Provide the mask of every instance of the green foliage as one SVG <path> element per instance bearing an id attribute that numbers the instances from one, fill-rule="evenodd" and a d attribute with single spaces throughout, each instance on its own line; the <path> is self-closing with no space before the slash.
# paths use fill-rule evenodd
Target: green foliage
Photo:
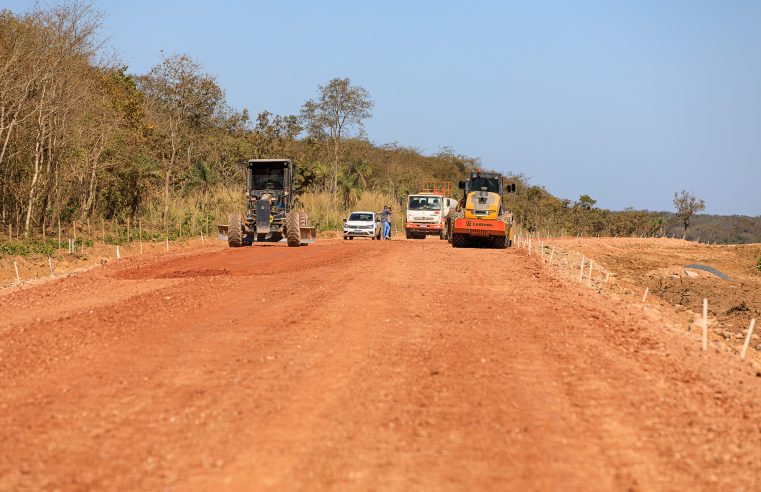
<path id="1" fill-rule="evenodd" d="M 47 240 L 36 240 L 8 241 L 0 242 L 0 257 L 5 256 L 26 256 L 36 254 L 53 255 L 57 247 L 57 242 L 51 239 Z"/>
<path id="2" fill-rule="evenodd" d="M 676 216 L 681 219 L 684 227 L 683 236 L 686 236 L 687 230 L 690 225 L 690 222 L 693 215 L 702 211 L 705 209 L 705 204 L 703 200 L 696 197 L 694 193 L 693 193 L 684 190 L 679 193 L 674 193 L 673 203 L 676 209 Z"/>
<path id="3" fill-rule="evenodd" d="M 505 195 L 505 207 L 512 212 L 519 225 L 524 229 L 531 232 L 540 231 L 547 234 L 594 236 L 655 236 L 662 235 L 661 225 L 663 214 L 657 212 L 639 211 L 632 209 L 617 211 L 595 208 L 596 201 L 588 195 L 581 195 L 578 201 L 574 203 L 569 200 L 557 198 L 540 186 L 530 185 L 528 179 L 522 175 L 510 175 L 509 178 L 517 184 L 517 193 Z"/>
<path id="4" fill-rule="evenodd" d="M 580 196 L 578 202 L 577 200 L 576 206 L 582 209 L 587 210 L 591 210 L 596 205 L 597 201 L 593 199 L 588 195 L 585 194 Z"/>
<path id="5" fill-rule="evenodd" d="M 252 119 L 246 110 L 231 109 L 217 80 L 189 56 L 181 54 L 165 57 L 145 74 L 128 74 L 126 68 L 92 65 L 99 18 L 87 4 L 66 2 L 48 9 L 42 6 L 27 16 L 0 10 L 0 60 L 11 60 L 0 74 L 0 86 L 7 88 L 0 98 L 6 107 L 19 109 L 18 120 L 12 111 L 0 112 L 0 128 L 5 128 L 8 147 L 1 158 L 0 200 L 4 220 L 14 220 L 12 232 L 35 237 L 50 233 L 52 224 L 70 230 L 76 224 L 95 223 L 93 236 L 115 245 L 138 239 L 137 222 L 143 221 L 142 241 L 155 241 L 212 232 L 216 223 L 225 222 L 229 212 L 242 212 L 246 204 L 242 163 L 251 158 L 290 158 L 297 163 L 296 183 L 302 206 L 321 230 L 340 228 L 348 210 L 360 208 L 379 211 L 385 203 L 395 208 L 395 226 L 402 227 L 405 196 L 418 191 L 425 180 L 460 181 L 481 164 L 477 158 L 461 155 L 446 146 L 433 156 L 393 143 L 380 146 L 371 142 L 363 132 L 363 122 L 370 117 L 375 104 L 368 91 L 345 78 L 332 78 L 301 106 L 300 115 L 275 115 L 265 110 Z M 736 218 L 725 220 L 696 214 L 705 208 L 704 202 L 688 192 L 675 195 L 676 215 L 630 209 L 618 212 L 596 208 L 597 201 L 584 194 L 576 202 L 555 197 L 520 174 L 513 176 L 519 190 L 506 198 L 506 206 L 524 229 L 556 234 L 626 236 L 669 234 L 679 222 L 704 239 L 742 242 L 761 241 L 761 218 Z M 2 254 L 28 254 L 51 251 L 52 242 L 31 240 L 2 243 Z M 35 149 L 45 148 L 46 158 L 57 164 L 42 174 L 35 167 Z M 63 238 L 84 236 L 75 232 Z"/>
<path id="6" fill-rule="evenodd" d="M 761 271 L 761 258 L 759 258 L 758 257 L 756 266 L 757 270 Z"/>

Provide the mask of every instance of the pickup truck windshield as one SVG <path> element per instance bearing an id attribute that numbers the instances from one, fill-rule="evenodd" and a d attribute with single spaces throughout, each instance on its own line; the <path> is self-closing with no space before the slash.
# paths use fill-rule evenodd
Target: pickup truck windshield
<path id="1" fill-rule="evenodd" d="M 410 196 L 408 203 L 408 210 L 441 210 L 442 206 L 442 201 L 441 197 L 423 196 Z"/>
<path id="2" fill-rule="evenodd" d="M 348 219 L 348 221 L 359 221 L 372 222 L 373 220 L 373 214 L 371 213 L 351 213 Z"/>

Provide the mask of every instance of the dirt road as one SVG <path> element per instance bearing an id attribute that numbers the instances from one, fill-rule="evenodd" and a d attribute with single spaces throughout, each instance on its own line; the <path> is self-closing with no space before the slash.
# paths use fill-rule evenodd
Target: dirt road
<path id="1" fill-rule="evenodd" d="M 751 365 L 718 348 L 701 354 L 695 336 L 660 326 L 655 315 L 569 282 L 518 250 L 455 250 L 439 240 L 372 242 L 326 241 L 304 248 L 268 247 L 208 250 L 118 261 L 80 275 L 0 296 L 0 490 L 158 490 L 361 489 L 388 490 L 758 490 L 761 486 L 761 380 Z"/>

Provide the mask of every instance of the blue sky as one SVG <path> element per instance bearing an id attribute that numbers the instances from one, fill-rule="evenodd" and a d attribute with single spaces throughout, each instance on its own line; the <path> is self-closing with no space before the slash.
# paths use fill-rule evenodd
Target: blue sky
<path id="1" fill-rule="evenodd" d="M 431 154 L 444 146 L 481 158 L 484 167 L 523 173 L 556 195 L 573 199 L 588 193 L 603 207 L 670 210 L 674 190 L 690 189 L 706 200 L 708 213 L 761 215 L 761 1 L 533 1 L 529 2 L 361 1 L 117 1 L 98 0 L 94 4 L 105 13 L 103 35 L 133 73 L 142 73 L 160 60 L 160 53 L 187 53 L 201 62 L 209 73 L 216 75 L 231 104 L 255 113 L 265 109 L 282 114 L 297 114 L 302 101 L 314 96 L 317 85 L 337 76 L 347 76 L 370 92 L 376 103 L 375 115 L 366 125 L 369 138 L 377 143 L 398 142 Z M 4 0 L 6 8 L 27 10 L 33 2 Z"/>

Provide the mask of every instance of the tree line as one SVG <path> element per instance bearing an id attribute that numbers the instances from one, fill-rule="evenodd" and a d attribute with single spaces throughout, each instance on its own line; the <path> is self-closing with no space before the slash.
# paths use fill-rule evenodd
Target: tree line
<path id="1" fill-rule="evenodd" d="M 90 5 L 75 3 L 18 14 L 6 10 L 0 13 L 0 224 L 19 235 L 49 234 L 60 223 L 84 222 L 95 218 L 124 221 L 143 217 L 166 228 L 187 222 L 189 214 L 205 216 L 207 221 L 243 206 L 241 191 L 244 180 L 241 164 L 250 158 L 281 157 L 294 159 L 298 164 L 298 185 L 302 192 L 328 193 L 337 207 L 347 206 L 365 190 L 380 190 L 391 200 L 398 200 L 426 178 L 452 179 L 465 173 L 478 161 L 447 149 L 428 157 L 414 149 L 393 144 L 381 146 L 371 144 L 362 131 L 362 121 L 370 117 L 373 104 L 367 91 L 345 78 L 337 78 L 318 88 L 317 98 L 306 100 L 299 115 L 276 115 L 265 111 L 252 118 L 247 111 L 231 107 L 215 77 L 205 72 L 198 62 L 183 54 L 165 56 L 145 74 L 131 74 L 124 65 L 100 58 L 100 15 Z"/>
<path id="2" fill-rule="evenodd" d="M 318 86 L 314 97 L 305 100 L 298 115 L 276 115 L 264 110 L 253 118 L 246 109 L 232 108 L 217 80 L 187 54 L 163 55 L 159 63 L 143 74 L 132 74 L 125 65 L 103 56 L 104 48 L 100 43 L 101 17 L 89 4 L 71 3 L 17 14 L 7 10 L 0 12 L 0 222 L 10 237 L 53 237 L 55 229 L 98 221 L 143 223 L 167 235 L 198 227 L 202 229 L 244 206 L 242 164 L 253 158 L 291 158 L 298 164 L 297 183 L 304 207 L 309 208 L 318 228 L 339 227 L 342 213 L 372 196 L 371 205 L 394 204 L 401 209 L 407 194 L 418 191 L 421 183 L 431 179 L 456 182 L 481 165 L 478 159 L 444 148 L 432 156 L 398 144 L 376 145 L 364 133 L 363 122 L 370 118 L 375 105 L 368 91 L 345 78 L 336 78 Z M 664 235 L 669 221 L 661 213 L 630 210 L 615 212 L 595 208 L 595 200 L 583 194 L 576 202 L 557 198 L 522 175 L 511 175 L 518 185 L 518 193 L 508 198 L 508 206 L 524 229 L 576 235 Z"/>

